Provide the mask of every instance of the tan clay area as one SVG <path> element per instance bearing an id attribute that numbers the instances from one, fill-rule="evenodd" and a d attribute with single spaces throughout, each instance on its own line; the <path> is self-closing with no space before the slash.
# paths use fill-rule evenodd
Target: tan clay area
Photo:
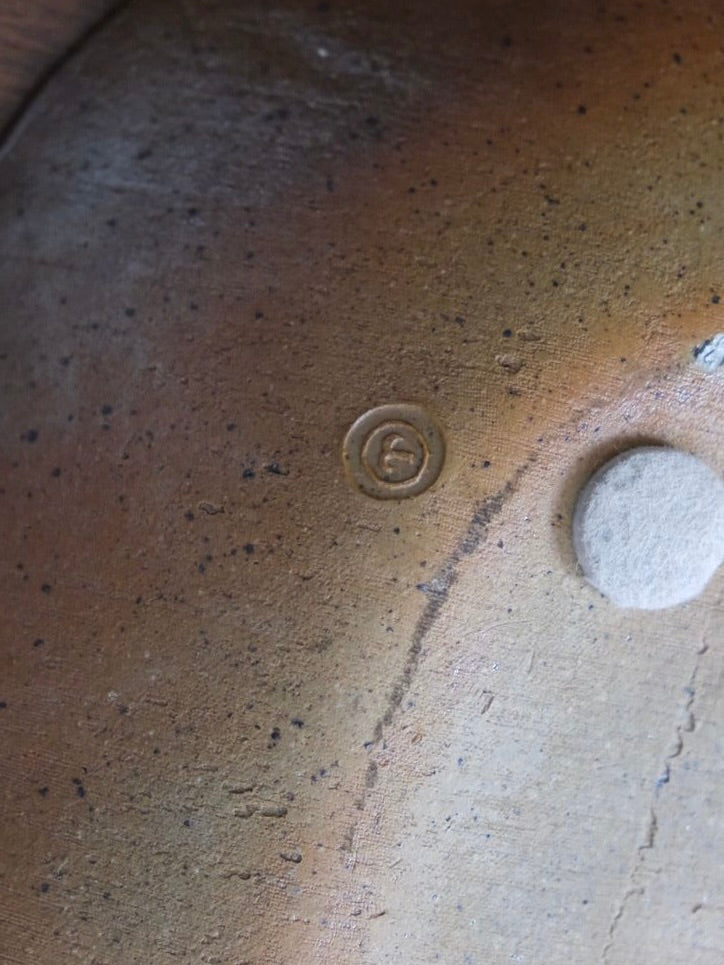
<path id="1" fill-rule="evenodd" d="M 724 17 L 715 3 L 329 3 L 136 0 L 108 21 L 59 70 L 10 132 L 0 157 L 0 519 L 2 538 L 0 961 L 5 965 L 164 965 L 181 962 L 221 965 L 560 965 L 719 965 L 724 959 L 723 588 L 721 571 L 695 603 L 657 613 L 616 609 L 584 581 L 571 548 L 570 522 L 577 490 L 606 458 L 637 443 L 678 445 L 723 472 L 724 380 L 693 365 L 693 348 L 724 328 Z M 399 402 L 423 407 L 444 433 L 445 465 L 429 490 L 406 499 L 374 499 L 349 483 L 341 454 L 346 431 L 367 409 Z"/>

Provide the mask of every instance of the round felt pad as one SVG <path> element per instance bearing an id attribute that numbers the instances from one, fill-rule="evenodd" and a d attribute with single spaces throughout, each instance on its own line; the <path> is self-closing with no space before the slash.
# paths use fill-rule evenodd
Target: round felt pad
<path id="1" fill-rule="evenodd" d="M 724 559 L 724 483 L 705 463 L 690 454 L 668 447 L 642 447 L 627 451 L 608 462 L 592 477 L 579 496 L 573 519 L 573 540 L 578 559 L 586 577 L 594 586 L 619 606 L 644 609 L 661 609 L 683 603 L 699 595 Z"/>

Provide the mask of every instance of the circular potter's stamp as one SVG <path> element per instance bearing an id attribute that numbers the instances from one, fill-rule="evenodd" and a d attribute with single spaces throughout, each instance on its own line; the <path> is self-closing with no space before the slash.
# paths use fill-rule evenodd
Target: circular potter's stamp
<path id="1" fill-rule="evenodd" d="M 350 478 L 361 491 L 377 499 L 401 499 L 419 494 L 432 485 L 439 476 L 445 458 L 445 444 L 441 430 L 430 414 L 417 405 L 401 403 L 385 405 L 369 410 L 357 419 L 348 432 L 343 446 L 343 459 Z"/>

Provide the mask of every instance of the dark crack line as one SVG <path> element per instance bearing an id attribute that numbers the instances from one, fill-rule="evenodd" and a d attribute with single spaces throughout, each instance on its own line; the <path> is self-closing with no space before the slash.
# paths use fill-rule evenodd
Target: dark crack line
<path id="1" fill-rule="evenodd" d="M 517 492 L 521 480 L 535 461 L 532 455 L 514 474 L 501 490 L 479 503 L 463 536 L 426 586 L 429 599 L 415 626 L 403 671 L 391 689 L 386 710 L 375 726 L 373 734 L 373 743 L 381 743 L 385 728 L 391 724 L 399 707 L 410 688 L 418 669 L 423 645 L 433 628 L 457 581 L 459 564 L 473 553 L 486 541 L 490 524 L 499 515 L 508 499 Z M 377 764 L 372 760 L 367 769 L 365 783 L 367 788 L 373 787 L 377 780 Z"/>
<path id="2" fill-rule="evenodd" d="M 607 964 L 615 939 L 615 933 L 624 915 L 629 900 L 636 895 L 643 895 L 646 887 L 639 883 L 640 874 L 646 860 L 646 852 L 654 849 L 659 826 L 657 814 L 652 802 L 649 811 L 649 816 L 641 843 L 637 846 L 633 865 L 628 878 L 628 886 L 621 899 L 610 923 L 606 942 L 601 955 L 602 962 Z M 654 788 L 652 799 L 656 800 L 662 788 L 669 784 L 671 777 L 671 762 L 682 755 L 684 748 L 684 734 L 695 731 L 696 721 L 693 708 L 696 693 L 696 681 L 699 670 L 701 657 L 709 648 L 705 645 L 698 652 L 697 659 L 684 691 L 688 698 L 677 713 L 683 718 L 675 727 L 672 748 L 665 756 L 663 766 Z"/>

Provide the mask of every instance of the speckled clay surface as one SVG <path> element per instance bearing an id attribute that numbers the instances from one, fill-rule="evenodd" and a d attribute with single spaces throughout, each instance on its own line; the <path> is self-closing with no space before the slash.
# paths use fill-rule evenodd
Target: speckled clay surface
<path id="1" fill-rule="evenodd" d="M 720 963 L 722 959 L 722 580 L 694 604 L 672 613 L 616 617 L 577 571 L 569 532 L 575 494 L 596 465 L 628 444 L 662 442 L 695 451 L 721 472 L 721 381 L 693 364 L 692 348 L 722 329 L 724 23 L 715 4 L 586 6 L 578 3 L 188 3 L 134 2 L 62 69 L 15 132 L 0 158 L 0 309 L 2 591 L 0 912 L 7 965 L 166 965 L 180 961 L 221 965 L 426 965 L 430 963 Z M 340 447 L 353 420 L 372 407 L 402 401 L 430 408 L 446 437 L 445 467 L 429 491 L 404 501 L 370 499 L 346 481 Z"/>

